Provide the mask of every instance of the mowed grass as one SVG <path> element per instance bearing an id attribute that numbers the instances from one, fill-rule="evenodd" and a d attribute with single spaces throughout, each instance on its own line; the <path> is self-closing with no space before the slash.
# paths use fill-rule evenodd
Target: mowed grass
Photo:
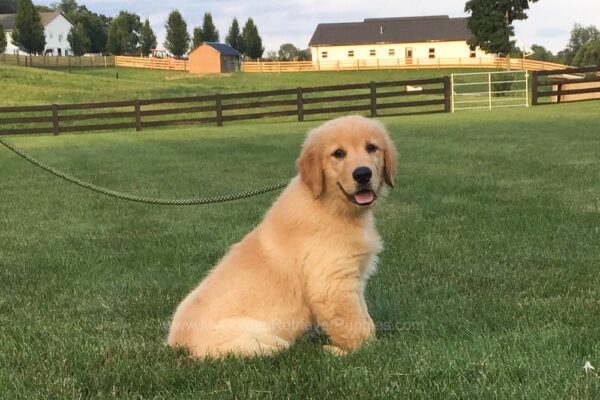
<path id="1" fill-rule="evenodd" d="M 192 207 L 161 207 L 127 203 L 94 194 L 51 177 L 5 150 L 0 150 L 2 174 L 0 181 L 0 398 L 221 398 L 254 399 L 307 398 L 313 399 L 370 398 L 418 399 L 487 398 L 592 399 L 600 397 L 600 379 L 597 372 L 585 374 L 584 362 L 600 367 L 600 132 L 597 101 L 544 107 L 383 119 L 401 153 L 397 186 L 375 212 L 386 246 L 366 293 L 370 312 L 379 327 L 377 341 L 340 359 L 320 351 L 324 337 L 307 335 L 292 349 L 272 358 L 199 362 L 164 346 L 170 316 L 179 302 L 227 250 L 257 224 L 277 194 L 226 204 Z M 243 190 L 294 175 L 294 162 L 306 131 L 316 123 L 288 123 L 179 128 L 133 132 L 10 138 L 12 142 L 54 166 L 109 188 L 151 196 L 172 197 L 204 196 Z"/>
<path id="2" fill-rule="evenodd" d="M 460 70 L 443 69 L 391 71 L 352 71 L 338 72 L 263 74 L 241 73 L 214 75 L 194 75 L 184 72 L 179 72 L 122 68 L 91 68 L 73 69 L 70 73 L 66 70 L 39 69 L 0 65 L 0 77 L 1 87 L 0 106 L 78 103 L 87 103 L 93 101 L 114 101 L 140 99 L 198 96 L 222 93 L 232 93 L 295 88 L 299 86 L 307 87 L 344 84 L 433 78 L 443 76 Z"/>

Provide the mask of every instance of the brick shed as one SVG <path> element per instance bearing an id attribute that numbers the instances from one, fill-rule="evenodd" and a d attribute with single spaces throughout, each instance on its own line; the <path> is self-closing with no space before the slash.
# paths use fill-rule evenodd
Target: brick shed
<path id="1" fill-rule="evenodd" d="M 239 63 L 241 54 L 236 50 L 230 46 L 226 44 L 210 42 L 206 42 L 192 50 L 189 54 L 189 72 L 197 74 L 236 72 L 239 68 Z"/>

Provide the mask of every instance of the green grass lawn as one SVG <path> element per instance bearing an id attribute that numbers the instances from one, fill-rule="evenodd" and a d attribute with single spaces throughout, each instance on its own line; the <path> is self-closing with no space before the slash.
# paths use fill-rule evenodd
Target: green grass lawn
<path id="1" fill-rule="evenodd" d="M 77 103 L 96 101 L 110 101 L 207 95 L 219 93 L 245 92 L 315 86 L 415 79 L 438 77 L 446 75 L 459 70 L 442 69 L 391 71 L 380 70 L 372 71 L 352 71 L 338 72 L 263 74 L 241 73 L 217 75 L 192 75 L 186 72 L 177 72 L 123 68 L 91 68 L 73 69 L 71 74 L 66 70 L 52 70 L 0 65 L 0 81 L 2 85 L 2 96 L 0 96 L 0 106 Z"/>
<path id="2" fill-rule="evenodd" d="M 367 287 L 368 307 L 379 328 L 377 341 L 341 359 L 320 351 L 324 337 L 307 336 L 291 349 L 274 358 L 199 362 L 164 346 L 170 317 L 177 304 L 231 246 L 257 224 L 277 194 L 227 204 L 199 207 L 163 207 L 134 204 L 96 195 L 47 175 L 1 147 L 0 258 L 0 398 L 223 398 L 256 399 L 305 398 L 318 399 L 363 398 L 427 399 L 482 398 L 599 399 L 600 377 L 583 372 L 586 360 L 600 370 L 600 129 L 598 122 L 598 101 L 545 107 L 384 119 L 401 154 L 397 187 L 377 210 L 378 226 L 385 243 L 378 270 Z M 173 197 L 204 196 L 238 191 L 277 181 L 295 174 L 294 162 L 305 133 L 315 122 L 179 128 L 133 132 L 10 138 L 12 142 L 54 166 L 113 189 L 150 196 Z M 37 100 L 48 102 L 40 90 Z M 106 77 L 88 77 L 92 83 Z M 52 80 L 57 73 L 43 72 Z"/>

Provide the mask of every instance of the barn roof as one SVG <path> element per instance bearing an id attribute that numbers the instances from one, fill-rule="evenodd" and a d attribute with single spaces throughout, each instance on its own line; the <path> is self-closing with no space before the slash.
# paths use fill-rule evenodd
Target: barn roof
<path id="1" fill-rule="evenodd" d="M 15 23 L 15 18 L 16 14 L 0 14 L 0 25 L 6 30 L 13 30 Z M 56 12 L 41 12 L 39 13 L 42 25 L 46 26 L 62 13 Z"/>
<path id="2" fill-rule="evenodd" d="M 431 16 L 386 18 L 366 19 L 362 22 L 344 23 L 326 23 L 318 25 L 308 46 L 339 45 L 353 45 L 383 43 L 403 43 L 437 41 L 468 40 L 472 35 L 467 26 L 467 18 L 451 18 L 446 15 Z"/>
<path id="3" fill-rule="evenodd" d="M 241 53 L 232 47 L 226 44 L 213 42 L 205 42 L 202 44 L 205 44 L 212 47 L 213 48 L 221 54 L 227 56 L 241 56 Z M 190 53 L 194 51 L 195 49 L 190 52 Z"/>

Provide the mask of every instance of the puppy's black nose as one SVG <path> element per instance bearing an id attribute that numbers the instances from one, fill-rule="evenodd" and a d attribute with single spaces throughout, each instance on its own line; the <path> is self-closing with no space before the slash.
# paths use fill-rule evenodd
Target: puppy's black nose
<path id="1" fill-rule="evenodd" d="M 364 167 L 359 167 L 354 170 L 353 173 L 353 178 L 356 182 L 364 184 L 369 182 L 372 176 L 372 171 L 370 168 L 366 167 L 362 166 Z"/>

